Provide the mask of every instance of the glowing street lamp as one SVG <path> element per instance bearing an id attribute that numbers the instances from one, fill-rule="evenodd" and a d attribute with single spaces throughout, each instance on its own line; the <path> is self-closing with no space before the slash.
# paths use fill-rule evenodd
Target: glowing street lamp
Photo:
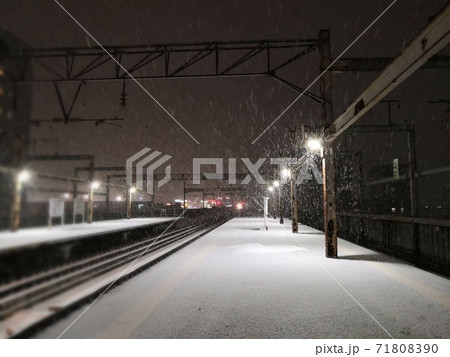
<path id="1" fill-rule="evenodd" d="M 320 152 L 322 149 L 322 144 L 320 140 L 316 139 L 310 139 L 309 141 L 308 139 L 307 145 L 308 149 L 312 152 Z"/>
<path id="2" fill-rule="evenodd" d="M 273 186 L 269 186 L 268 189 L 271 193 L 272 192 L 274 191 L 274 187 Z"/>
<path id="3" fill-rule="evenodd" d="M 21 171 L 20 171 L 17 177 L 17 180 L 21 183 L 27 182 L 30 178 L 30 174 L 27 170 L 23 170 Z"/>
<path id="4" fill-rule="evenodd" d="M 30 174 L 27 170 L 22 170 L 15 175 L 15 188 L 14 192 L 12 209 L 11 222 L 11 231 L 17 231 L 19 227 L 20 223 L 21 201 L 22 187 L 23 183 L 27 182 L 30 178 Z"/>
<path id="5" fill-rule="evenodd" d="M 93 206 L 94 194 L 94 190 L 98 189 L 100 187 L 100 183 L 97 181 L 93 181 L 90 186 L 90 191 L 88 199 L 88 222 L 89 224 L 93 222 Z"/>
<path id="6" fill-rule="evenodd" d="M 291 174 L 291 171 L 287 168 L 285 168 L 281 170 L 281 177 L 285 179 L 290 178 Z"/>
<path id="7" fill-rule="evenodd" d="M 273 187 L 279 187 L 280 184 L 279 181 L 274 181 L 273 183 Z"/>

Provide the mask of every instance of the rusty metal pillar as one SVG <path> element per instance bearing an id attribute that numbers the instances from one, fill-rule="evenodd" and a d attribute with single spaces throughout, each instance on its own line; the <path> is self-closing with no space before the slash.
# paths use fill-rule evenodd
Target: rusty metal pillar
<path id="1" fill-rule="evenodd" d="M 88 218 L 87 223 L 91 224 L 93 221 L 93 208 L 94 194 L 94 190 L 93 183 L 91 183 L 89 188 L 88 205 Z"/>
<path id="2" fill-rule="evenodd" d="M 18 230 L 20 225 L 21 206 L 22 192 L 22 183 L 20 179 L 19 178 L 19 173 L 15 173 L 13 178 L 14 180 L 14 190 L 12 206 L 11 220 L 11 224 L 10 228 L 13 232 Z"/>
<path id="3" fill-rule="evenodd" d="M 410 193 L 410 211 L 411 217 L 418 217 L 418 206 L 417 183 L 417 179 L 415 175 L 417 170 L 416 153 L 415 134 L 415 130 L 413 123 L 407 133 L 408 164 L 408 173 Z M 413 223 L 413 236 L 415 255 L 415 257 L 419 262 L 420 258 L 420 245 L 419 228 L 417 223 Z"/>
<path id="4" fill-rule="evenodd" d="M 336 198 L 335 175 L 335 159 L 333 151 L 333 143 L 325 141 L 325 135 L 323 135 L 323 177 L 324 183 L 323 187 L 324 207 L 324 219 L 325 245 L 326 257 L 334 258 L 338 256 L 337 245 L 337 211 Z M 330 71 L 326 71 L 320 78 L 320 85 L 321 97 L 325 100 L 322 104 L 322 121 L 323 133 L 333 123 L 332 108 L 332 80 Z M 322 74 L 331 63 L 330 34 L 330 30 L 319 30 L 319 37 L 320 71 Z"/>

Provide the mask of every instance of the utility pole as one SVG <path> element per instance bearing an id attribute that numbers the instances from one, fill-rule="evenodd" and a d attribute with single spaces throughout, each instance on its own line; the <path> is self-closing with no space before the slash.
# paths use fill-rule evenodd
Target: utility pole
<path id="1" fill-rule="evenodd" d="M 333 122 L 332 109 L 332 80 L 330 71 L 326 71 L 320 78 L 320 88 L 321 96 L 326 102 L 322 103 L 323 150 L 323 157 L 322 161 L 323 167 L 323 177 L 324 183 L 323 187 L 324 207 L 324 219 L 325 245 L 326 257 L 334 258 L 338 256 L 337 245 L 337 206 L 335 180 L 335 161 L 332 142 L 326 142 L 325 131 Z M 320 30 L 319 33 L 320 73 L 326 70 L 331 63 L 330 34 L 330 30 Z"/>

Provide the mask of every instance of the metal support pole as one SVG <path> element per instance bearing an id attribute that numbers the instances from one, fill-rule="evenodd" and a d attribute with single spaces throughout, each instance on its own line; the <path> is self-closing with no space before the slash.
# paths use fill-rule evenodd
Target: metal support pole
<path id="1" fill-rule="evenodd" d="M 74 181 L 73 184 L 73 189 L 72 200 L 72 204 L 73 206 L 76 198 L 77 198 L 78 190 L 78 185 L 76 181 Z M 78 176 L 78 172 L 79 171 L 75 170 L 74 175 L 75 178 L 79 177 Z"/>
<path id="2" fill-rule="evenodd" d="M 131 191 L 130 187 L 127 187 L 126 190 L 126 218 L 129 219 L 131 218 Z"/>
<path id="3" fill-rule="evenodd" d="M 297 192 L 294 175 L 293 172 L 290 179 L 291 199 L 291 210 L 292 228 L 292 232 L 294 233 L 298 233 L 298 209 Z"/>
<path id="4" fill-rule="evenodd" d="M 331 143 L 325 141 L 325 132 L 329 126 L 333 123 L 332 106 L 327 103 L 332 103 L 331 76 L 331 72 L 327 71 L 322 76 L 320 80 L 320 88 L 321 96 L 326 102 L 322 102 L 322 112 L 323 140 L 324 149 L 323 156 L 323 173 L 324 221 L 325 245 L 326 257 L 334 258 L 338 256 L 337 245 L 337 209 L 335 179 L 335 167 L 333 149 Z M 319 37 L 320 71 L 322 72 L 328 67 L 331 62 L 330 35 L 329 30 L 319 30 Z"/>
<path id="5" fill-rule="evenodd" d="M 93 221 L 93 208 L 94 192 L 94 188 L 92 183 L 91 182 L 90 189 L 88 199 L 88 219 L 87 223 L 91 224 Z"/>
<path id="6" fill-rule="evenodd" d="M 415 174 L 417 170 L 416 155 L 415 132 L 414 123 L 411 127 L 407 134 L 408 161 L 408 174 L 410 193 L 410 209 L 411 217 L 418 217 L 418 206 L 417 183 L 417 179 Z M 415 253 L 416 260 L 420 260 L 420 240 L 418 226 L 415 222 L 413 225 L 413 237 Z"/>
<path id="7" fill-rule="evenodd" d="M 111 181 L 111 178 L 109 174 L 107 177 L 107 183 L 108 185 L 106 187 L 106 198 L 105 202 L 106 206 L 106 212 L 109 219 L 110 203 L 110 187 L 109 185 Z"/>
<path id="8" fill-rule="evenodd" d="M 184 209 L 186 205 L 186 181 L 183 181 L 183 203 L 182 208 L 184 211 Z"/>
<path id="9" fill-rule="evenodd" d="M 337 216 L 336 197 L 335 176 L 334 157 L 331 145 L 324 147 L 323 162 L 323 178 L 324 214 L 325 247 L 326 253 L 326 257 L 332 258 L 337 257 Z"/>
<path id="10" fill-rule="evenodd" d="M 204 188 L 202 191 L 202 207 L 204 210 L 205 206 L 205 201 Z"/>
<path id="11" fill-rule="evenodd" d="M 264 224 L 266 232 L 268 229 L 268 214 L 269 216 L 268 207 L 268 202 L 269 198 L 267 197 L 263 197 L 264 201 Z"/>
<path id="12" fill-rule="evenodd" d="M 279 206 L 280 220 L 280 224 L 284 224 L 283 210 L 282 197 L 282 186 L 280 183 L 279 190 Z"/>
<path id="13" fill-rule="evenodd" d="M 418 209 L 417 186 L 416 178 L 415 174 L 417 170 L 416 163 L 416 153 L 415 136 L 415 132 L 414 125 L 412 125 L 410 130 L 407 133 L 408 157 L 408 174 L 410 190 L 410 195 L 411 217 L 416 217 L 418 214 Z"/>
<path id="14" fill-rule="evenodd" d="M 279 171 L 279 198 L 278 196 L 279 202 L 279 208 L 280 220 L 280 224 L 284 224 L 283 207 L 283 202 L 282 198 L 283 188 L 281 177 L 281 166 L 280 164 Z"/>
<path id="15" fill-rule="evenodd" d="M 10 227 L 13 232 L 18 230 L 20 225 L 21 200 L 22 192 L 22 183 L 19 178 L 19 174 L 15 173 L 13 178 L 14 180 L 14 189 L 12 209 L 11 220 L 11 227 Z"/>

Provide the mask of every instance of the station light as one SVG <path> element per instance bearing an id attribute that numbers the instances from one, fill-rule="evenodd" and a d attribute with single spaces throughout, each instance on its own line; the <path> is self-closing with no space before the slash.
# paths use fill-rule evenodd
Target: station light
<path id="1" fill-rule="evenodd" d="M 273 186 L 269 186 L 268 189 L 271 193 L 272 192 L 274 191 L 274 187 Z"/>
<path id="2" fill-rule="evenodd" d="M 320 140 L 316 139 L 311 139 L 307 141 L 307 146 L 311 152 L 316 152 L 321 150 L 322 148 L 322 144 Z"/>
<path id="3" fill-rule="evenodd" d="M 130 191 L 129 189 L 130 194 L 135 193 L 136 192 L 136 188 L 134 187 L 130 187 Z"/>
<path id="4" fill-rule="evenodd" d="M 100 187 L 100 183 L 97 181 L 95 181 L 91 183 L 91 189 L 94 190 L 99 188 Z"/>
<path id="5" fill-rule="evenodd" d="M 236 209 L 241 210 L 243 209 L 243 204 L 239 202 L 239 203 L 236 204 Z"/>
<path id="6" fill-rule="evenodd" d="M 281 170 L 281 176 L 284 178 L 290 178 L 291 174 L 291 171 L 289 169 L 285 168 Z"/>
<path id="7" fill-rule="evenodd" d="M 20 171 L 17 178 L 20 183 L 22 183 L 27 182 L 30 178 L 30 174 L 27 170 L 23 170 L 21 171 Z"/>
<path id="8" fill-rule="evenodd" d="M 280 185 L 279 181 L 274 181 L 273 183 L 273 187 L 279 187 L 279 183 Z"/>
<path id="9" fill-rule="evenodd" d="M 116 201 L 122 201 L 122 197 L 121 196 L 117 196 L 116 199 Z"/>

